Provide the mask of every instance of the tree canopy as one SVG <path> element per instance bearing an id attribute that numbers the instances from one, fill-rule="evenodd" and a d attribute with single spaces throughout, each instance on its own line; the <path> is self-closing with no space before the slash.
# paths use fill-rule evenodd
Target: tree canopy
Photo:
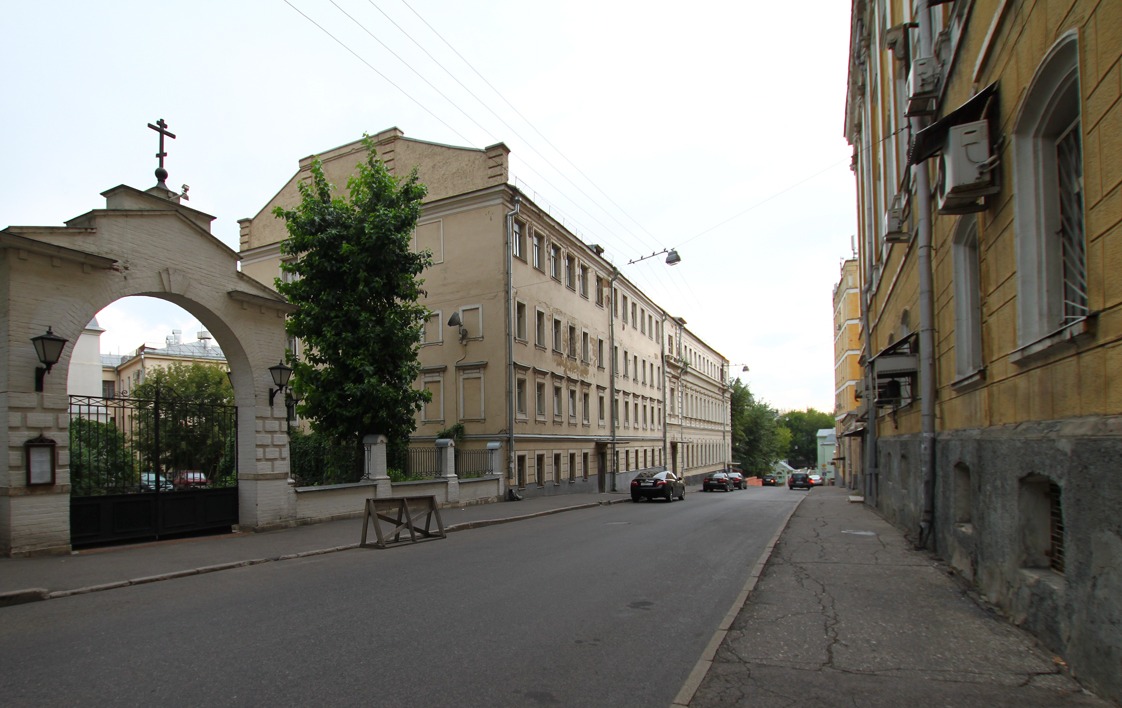
<path id="1" fill-rule="evenodd" d="M 283 279 L 277 279 L 276 289 L 299 309 L 287 319 L 287 331 L 303 343 L 302 358 L 290 357 L 296 389 L 302 396 L 298 412 L 311 420 L 314 429 L 341 444 L 360 444 L 364 434 L 385 434 L 392 446 L 404 444 L 415 428 L 415 415 L 429 394 L 413 387 L 420 370 L 417 354 L 426 308 L 419 303 L 422 270 L 431 263 L 431 255 L 413 251 L 412 236 L 426 191 L 415 171 L 403 178 L 394 177 L 376 156 L 372 139 L 364 137 L 368 156 L 348 182 L 349 197 L 336 196 L 318 161 L 313 161 L 310 180 L 299 184 L 302 201 L 290 211 L 279 207 L 273 213 L 287 222 L 288 238 L 281 243 Z"/>
<path id="2" fill-rule="evenodd" d="M 834 418 L 831 414 L 818 411 L 813 408 L 809 408 L 804 411 L 789 411 L 780 416 L 780 424 L 790 431 L 790 445 L 787 456 L 788 463 L 796 468 L 813 467 L 817 465 L 817 430 L 827 428 L 834 428 L 835 424 Z"/>
<path id="3" fill-rule="evenodd" d="M 784 437 L 777 420 L 777 412 L 764 402 L 756 400 L 748 387 L 735 378 L 732 383 L 731 398 L 732 445 L 733 455 L 747 474 L 762 474 L 767 472 L 784 451 Z"/>

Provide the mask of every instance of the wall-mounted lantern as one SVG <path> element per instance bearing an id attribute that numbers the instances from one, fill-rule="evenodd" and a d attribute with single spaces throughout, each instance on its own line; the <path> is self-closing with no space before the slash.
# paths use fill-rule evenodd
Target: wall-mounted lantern
<path id="1" fill-rule="evenodd" d="M 68 340 L 53 334 L 50 325 L 44 334 L 31 338 L 38 358 L 44 366 L 36 368 L 35 391 L 41 393 L 44 389 L 44 377 L 59 360 L 63 349 Z"/>
<path id="2" fill-rule="evenodd" d="M 269 368 L 273 383 L 278 388 L 270 389 L 269 402 L 271 408 L 273 405 L 276 394 L 282 392 L 287 388 L 293 372 L 292 368 L 286 365 L 281 361 L 276 365 Z"/>

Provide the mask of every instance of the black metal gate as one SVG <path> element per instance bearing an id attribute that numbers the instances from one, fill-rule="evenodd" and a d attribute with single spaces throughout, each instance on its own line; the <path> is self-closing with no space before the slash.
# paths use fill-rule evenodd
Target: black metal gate
<path id="1" fill-rule="evenodd" d="M 70 410 L 71 546 L 76 547 L 165 538 L 229 530 L 238 520 L 237 456 L 237 419 L 235 406 L 179 399 L 157 392 L 152 399 L 70 396 Z"/>

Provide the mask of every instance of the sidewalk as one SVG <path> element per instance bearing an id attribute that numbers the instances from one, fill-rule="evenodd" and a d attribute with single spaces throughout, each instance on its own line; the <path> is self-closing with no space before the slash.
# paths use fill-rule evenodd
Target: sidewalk
<path id="1" fill-rule="evenodd" d="M 4 606 L 71 595 L 297 557 L 357 548 L 362 532 L 363 519 L 359 517 L 258 533 L 246 532 L 86 550 L 67 555 L 23 558 L 0 558 L 0 612 Z M 548 514 L 630 500 L 626 492 L 559 495 L 441 509 L 441 517 L 446 531 L 450 532 Z M 371 527 L 368 542 L 376 535 Z"/>
<path id="2" fill-rule="evenodd" d="M 862 504 L 849 502 L 847 489 L 820 486 L 810 491 L 789 519 L 744 606 L 729 613 L 727 632 L 719 632 L 673 705 L 694 708 L 796 706 L 1019 706 L 1112 706 L 1085 692 L 1065 672 L 1061 661 L 1039 648 L 1031 636 L 980 607 L 948 573 L 948 568 L 926 553 L 914 550 L 900 532 Z"/>

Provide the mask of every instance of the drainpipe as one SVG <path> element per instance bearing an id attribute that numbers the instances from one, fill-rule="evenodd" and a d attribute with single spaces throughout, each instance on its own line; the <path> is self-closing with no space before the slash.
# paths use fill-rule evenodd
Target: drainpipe
<path id="1" fill-rule="evenodd" d="M 515 363 L 513 358 L 515 328 L 514 324 L 513 281 L 513 219 L 520 212 L 521 198 L 516 192 L 513 198 L 513 210 L 506 213 L 506 323 L 507 329 L 506 336 L 508 379 L 507 433 L 508 471 L 507 479 L 515 479 L 516 471 L 515 438 L 516 403 L 515 399 L 516 391 Z"/>
<path id="2" fill-rule="evenodd" d="M 919 364 L 921 419 L 920 463 L 923 482 L 923 505 L 917 547 L 927 548 L 934 532 L 935 514 L 935 399 L 936 391 L 934 345 L 934 315 L 933 298 L 931 201 L 928 166 L 924 163 L 913 166 L 917 195 L 917 234 L 919 281 Z M 929 3 L 925 0 L 920 5 L 918 20 L 919 57 L 932 56 L 932 45 Z M 911 117 L 911 127 L 913 134 L 923 127 L 919 117 Z"/>
<path id="3" fill-rule="evenodd" d="M 864 378 L 865 382 L 866 432 L 863 455 L 864 475 L 864 495 L 868 504 L 877 507 L 877 475 L 879 475 L 877 453 L 877 427 L 876 382 L 871 361 L 873 354 L 869 312 L 873 301 L 871 285 L 867 285 L 862 294 L 864 299 L 861 316 L 865 340 L 866 361 Z"/>
<path id="4" fill-rule="evenodd" d="M 610 435 L 609 458 L 608 466 L 611 479 L 610 491 L 617 492 L 616 478 L 617 470 L 617 419 L 616 391 L 617 357 L 614 333 L 614 326 L 617 303 L 615 283 L 620 274 L 617 268 L 613 266 L 610 282 L 609 338 L 610 360 L 610 396 L 609 411 Z"/>
<path id="5" fill-rule="evenodd" d="M 667 380 L 668 382 L 666 339 L 665 330 L 667 314 L 663 311 L 660 329 L 660 348 L 662 401 L 663 405 L 661 412 L 663 459 L 663 465 L 665 469 L 671 469 L 669 462 L 668 421 L 667 405 L 668 401 L 667 392 Z"/>

